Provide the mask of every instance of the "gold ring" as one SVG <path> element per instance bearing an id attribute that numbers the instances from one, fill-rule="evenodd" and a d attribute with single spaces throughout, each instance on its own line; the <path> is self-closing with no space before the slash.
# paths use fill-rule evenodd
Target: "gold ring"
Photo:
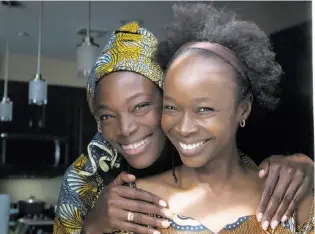
<path id="1" fill-rule="evenodd" d="M 132 212 L 128 212 L 128 216 L 127 219 L 129 222 L 133 222 L 135 214 Z"/>

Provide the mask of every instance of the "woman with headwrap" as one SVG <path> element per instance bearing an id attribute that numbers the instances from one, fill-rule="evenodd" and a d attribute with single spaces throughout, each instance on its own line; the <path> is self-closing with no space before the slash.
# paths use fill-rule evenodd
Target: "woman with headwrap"
<path id="1" fill-rule="evenodd" d="M 121 185 L 125 182 L 134 182 L 135 176 L 141 177 L 159 173 L 175 167 L 178 163 L 178 156 L 172 145 L 165 137 L 160 126 L 162 103 L 162 89 L 163 71 L 153 60 L 157 45 L 157 41 L 153 34 L 134 23 L 130 23 L 115 31 L 97 61 L 95 67 L 88 80 L 87 89 L 88 102 L 91 110 L 97 122 L 98 132 L 87 147 L 88 154 L 80 156 L 68 169 L 65 174 L 56 211 L 56 218 L 54 228 L 54 233 L 106 233 L 115 230 L 133 231 L 139 233 L 151 233 L 156 232 L 153 227 L 168 228 L 168 222 L 148 214 L 158 215 L 166 218 L 172 216 L 172 212 L 168 209 L 165 201 L 152 193 Z M 283 197 L 288 194 L 292 196 L 296 195 L 296 188 L 301 187 L 299 196 L 305 195 L 312 174 L 307 171 L 312 168 L 312 164 L 307 161 L 309 157 L 302 155 L 296 155 L 291 158 L 308 162 L 309 167 L 300 167 L 296 164 L 291 164 L 283 157 L 282 161 L 277 161 L 276 157 L 271 157 L 269 163 L 262 166 L 266 179 L 265 193 L 262 199 L 261 212 L 268 214 L 267 219 L 271 220 L 274 214 L 281 215 L 290 215 L 289 205 L 295 207 L 295 203 L 274 202 L 271 194 Z M 277 184 L 272 173 L 275 165 L 282 170 L 302 171 L 305 175 L 306 180 L 301 180 L 293 173 L 282 173 Z M 275 185 L 291 179 L 294 187 L 290 190 Z M 256 167 L 248 157 L 242 157 L 242 162 L 251 167 Z M 124 173 L 118 174 L 122 171 L 130 171 L 133 175 Z M 282 210 L 276 211 L 281 204 Z"/>

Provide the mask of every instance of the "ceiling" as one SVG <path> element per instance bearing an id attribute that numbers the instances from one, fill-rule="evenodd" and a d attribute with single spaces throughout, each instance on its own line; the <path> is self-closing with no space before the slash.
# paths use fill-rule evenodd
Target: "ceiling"
<path id="1" fill-rule="evenodd" d="M 53 58 L 74 60 L 76 53 L 76 46 L 81 42 L 82 38 L 76 34 L 78 29 L 87 26 L 88 16 L 88 2 L 80 1 L 44 1 L 43 40 L 43 56 Z M 142 26 L 149 29 L 161 40 L 166 37 L 161 28 L 172 19 L 172 2 L 168 1 L 142 1 L 134 2 L 130 1 L 126 2 L 120 1 L 93 1 L 91 6 L 92 16 L 91 28 L 96 28 L 108 32 L 103 36 L 94 40 L 102 47 L 106 42 L 112 30 L 120 26 L 121 21 L 138 20 L 144 21 Z M 231 9 L 236 9 L 238 13 L 244 19 L 255 21 L 259 25 L 269 34 L 274 32 L 300 23 L 311 19 L 311 2 L 294 1 L 282 2 L 265 1 L 221 2 L 216 1 L 215 5 L 222 6 L 226 6 Z M 10 38 L 11 50 L 15 53 L 37 55 L 37 49 L 38 19 L 40 2 L 36 1 L 21 1 L 22 6 L 18 8 L 10 9 Z M 5 47 L 6 25 L 6 15 L 7 7 L 0 5 L 0 53 L 4 51 Z M 18 36 L 19 32 L 30 34 L 28 36 Z"/>

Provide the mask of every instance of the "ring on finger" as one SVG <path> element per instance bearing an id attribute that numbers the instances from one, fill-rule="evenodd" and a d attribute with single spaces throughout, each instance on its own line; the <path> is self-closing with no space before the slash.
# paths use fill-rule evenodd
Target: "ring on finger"
<path id="1" fill-rule="evenodd" d="M 127 220 L 130 222 L 133 222 L 135 217 L 135 214 L 132 212 L 128 212 Z"/>

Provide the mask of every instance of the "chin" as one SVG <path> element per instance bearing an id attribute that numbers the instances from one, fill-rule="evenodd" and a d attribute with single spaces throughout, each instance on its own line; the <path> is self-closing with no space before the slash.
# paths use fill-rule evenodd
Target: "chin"
<path id="1" fill-rule="evenodd" d="M 181 160 L 184 166 L 185 165 L 186 167 L 193 168 L 198 168 L 203 167 L 206 163 L 198 157 L 193 157 L 195 158 L 183 156 L 181 154 Z"/>
<path id="2" fill-rule="evenodd" d="M 140 169 L 145 169 L 151 166 L 155 163 L 157 159 L 153 159 L 149 160 L 148 159 L 147 157 L 145 161 L 143 158 L 143 156 L 138 159 L 131 160 L 127 158 L 126 159 L 128 163 L 132 168 L 142 170 Z"/>

